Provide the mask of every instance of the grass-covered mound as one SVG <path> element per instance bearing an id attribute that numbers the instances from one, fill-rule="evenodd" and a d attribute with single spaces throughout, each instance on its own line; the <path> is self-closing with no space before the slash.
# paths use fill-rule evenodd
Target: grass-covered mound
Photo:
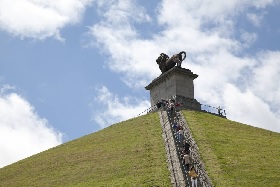
<path id="1" fill-rule="evenodd" d="M 280 187 L 280 133 L 277 133 L 247 125 L 242 124 L 205 113 L 190 111 L 184 111 L 183 113 L 185 116 L 196 142 L 199 147 L 199 151 L 207 171 L 215 186 L 228 187 L 256 187 L 271 186 Z"/>
<path id="2" fill-rule="evenodd" d="M 40 187 L 45 186 L 111 186 L 171 186 L 167 165 L 163 139 L 161 135 L 161 128 L 159 118 L 157 113 L 153 113 L 116 124 L 92 134 L 80 138 L 66 143 L 0 169 L 0 186 L 9 186 L 13 187 L 18 186 L 36 186 Z"/>

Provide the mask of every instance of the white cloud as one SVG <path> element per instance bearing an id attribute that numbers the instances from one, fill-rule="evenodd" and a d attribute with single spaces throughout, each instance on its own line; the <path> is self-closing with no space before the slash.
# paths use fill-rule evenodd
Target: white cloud
<path id="1" fill-rule="evenodd" d="M 97 88 L 97 95 L 95 98 L 94 104 L 91 106 L 93 109 L 92 120 L 94 120 L 102 128 L 124 120 L 126 120 L 137 116 L 150 107 L 150 102 L 146 100 L 140 100 L 139 98 L 125 97 L 121 98 L 121 99 L 116 95 L 110 92 L 105 86 L 100 86 L 102 87 Z M 94 106 L 97 104 L 98 108 Z"/>
<path id="2" fill-rule="evenodd" d="M 179 1 L 172 2 L 164 0 L 159 9 L 160 15 L 155 20 L 159 20 L 159 23 L 167 27 L 160 33 L 154 35 L 152 39 L 142 39 L 140 34 L 133 26 L 133 21 L 137 15 L 145 15 L 144 9 L 140 7 L 136 10 L 130 6 L 125 6 L 126 8 L 118 4 L 114 4 L 105 10 L 106 19 L 91 27 L 90 31 L 105 52 L 110 55 L 110 59 L 107 64 L 111 70 L 122 73 L 126 84 L 132 87 L 144 87 L 149 81 L 160 73 L 155 60 L 160 53 L 165 51 L 169 56 L 179 52 L 185 50 L 192 55 L 199 55 L 206 53 L 212 55 L 218 51 L 226 49 L 235 52 L 242 50 L 242 44 L 225 36 L 226 29 L 229 33 L 232 29 L 227 28 L 219 29 L 224 26 L 224 23 L 215 27 L 215 29 L 205 31 L 201 28 L 204 16 L 203 11 L 199 12 L 196 8 L 202 6 L 207 6 L 202 3 Z M 122 21 L 114 21 L 114 11 L 119 12 L 119 9 L 126 12 L 122 14 Z M 222 11 L 222 7 L 215 11 L 215 19 Z M 141 16 L 141 21 L 147 21 L 146 16 Z M 233 11 L 236 5 L 232 3 L 231 10 Z M 136 85 L 134 79 L 140 80 Z M 215 6 L 215 2 L 213 1 L 211 6 Z M 250 43 L 253 39 L 251 36 Z M 229 24 L 230 28 L 233 25 Z"/>
<path id="3" fill-rule="evenodd" d="M 130 23 L 130 21 L 139 23 L 144 22 L 150 22 L 150 17 L 145 13 L 145 9 L 135 5 L 130 1 L 114 1 L 104 10 L 105 20 L 91 27 L 90 31 L 95 37 L 97 41 L 102 47 L 105 52 L 110 55 L 112 60 L 109 60 L 107 64 L 110 69 L 124 74 L 123 80 L 132 87 L 137 87 L 142 86 L 147 83 L 147 79 L 143 78 L 144 76 L 150 78 L 159 73 L 156 63 L 153 63 L 154 68 L 150 68 L 151 66 L 150 61 L 157 57 L 146 54 L 159 54 L 160 52 L 155 44 L 147 40 L 141 40 L 137 32 Z M 141 80 L 135 85 L 135 79 Z"/>
<path id="4" fill-rule="evenodd" d="M 138 22 L 149 21 L 150 19 L 150 17 L 145 13 L 145 9 L 142 7 L 137 6 L 130 0 L 120 0 L 118 1 L 108 1 L 107 4 L 108 7 L 107 11 L 103 12 L 103 16 L 105 17 L 107 22 L 109 22 L 114 25 L 119 24 L 126 24 L 126 22 L 135 21 L 133 22 Z M 128 19 L 129 17 L 129 21 Z"/>
<path id="5" fill-rule="evenodd" d="M 246 15 L 248 20 L 254 25 L 257 27 L 260 27 L 262 19 L 263 19 L 263 15 L 259 15 L 251 13 L 247 13 L 247 15 Z"/>
<path id="6" fill-rule="evenodd" d="M 158 15 L 154 18 L 148 20 L 142 17 L 142 24 L 148 21 L 158 25 L 162 30 L 152 35 L 150 39 L 143 39 L 141 36 L 141 30 L 136 30 L 134 17 L 138 12 L 131 12 L 134 6 L 127 6 L 123 8 L 117 4 L 113 6 L 108 5 L 105 11 L 106 19 L 92 26 L 90 31 L 95 40 L 99 45 L 110 57 L 107 64 L 111 70 L 122 74 L 124 81 L 128 86 L 142 88 L 160 74 L 155 60 L 162 51 L 170 56 L 183 50 L 187 51 L 187 59 L 183 62 L 182 66 L 190 69 L 200 76 L 195 81 L 195 97 L 204 104 L 208 104 L 214 106 L 222 106 L 227 109 L 228 117 L 237 121 L 254 123 L 255 121 L 257 126 L 275 131 L 279 131 L 278 126 L 267 124 L 266 121 L 274 124 L 279 122 L 279 85 L 272 80 L 279 80 L 279 72 L 276 59 L 279 59 L 279 52 L 272 52 L 266 51 L 262 53 L 251 55 L 244 54 L 245 49 L 249 48 L 260 36 L 253 32 L 240 29 L 236 28 L 237 18 L 242 14 L 252 18 L 255 13 L 253 11 L 249 14 L 245 11 L 256 8 L 259 11 L 276 2 L 271 0 L 260 0 L 254 1 L 250 0 L 240 1 L 236 0 L 228 2 L 220 0 L 202 0 L 180 1 L 162 0 L 157 9 Z M 112 10 L 112 6 L 114 10 L 120 9 L 128 13 L 122 13 L 122 21 L 111 19 L 110 16 L 114 17 Z M 236 103 L 242 104 L 246 110 L 252 107 L 259 110 L 251 110 L 250 114 L 245 116 L 238 113 L 239 107 Z M 240 33 L 241 30 L 241 36 L 236 38 L 236 33 Z M 235 95 L 240 99 L 240 102 L 236 102 Z M 236 94 L 232 95 L 229 90 L 231 90 Z M 269 92 L 264 89 L 267 85 Z M 254 22 L 257 24 L 257 16 Z M 140 11 L 145 10 L 140 7 Z M 143 16 L 146 12 L 141 12 Z M 227 85 L 233 85 L 229 88 Z M 258 21 L 261 21 L 259 16 Z"/>
<path id="7" fill-rule="evenodd" d="M 280 80 L 279 82 L 280 74 L 280 51 L 266 51 L 259 53 L 257 57 L 259 62 L 258 64 L 253 70 L 251 80 L 252 78 L 251 88 L 257 96 L 261 98 L 265 101 L 270 103 L 270 105 L 274 107 L 279 113 L 280 115 L 280 108 L 279 110 L 280 102 Z"/>
<path id="8" fill-rule="evenodd" d="M 58 145 L 62 143 L 62 134 L 50 127 L 47 120 L 38 116 L 35 112 L 33 107 L 26 100 L 16 93 L 7 93 L 7 89 L 8 91 L 14 88 L 7 85 L 1 88 L 0 97 L 0 152 L 1 158 L 0 163 L 0 167 L 3 167 L 17 161 L 37 153 Z"/>
<path id="9" fill-rule="evenodd" d="M 274 3 L 280 3 L 276 0 L 252 0 L 254 1 L 249 1 L 249 3 L 252 3 L 256 8 L 261 9 L 259 8 L 264 8 L 268 5 L 270 5 Z"/>
<path id="10" fill-rule="evenodd" d="M 64 27 L 69 24 L 74 24 L 80 21 L 86 6 L 90 4 L 91 0 L 55 0 L 57 1 L 49 0 L 13 0 L 15 1 L 7 0 L 0 0 L 0 29 L 22 38 L 29 38 L 44 39 L 48 37 L 55 37 L 56 39 L 63 40 L 60 35 L 60 30 Z"/>
<path id="11" fill-rule="evenodd" d="M 214 54 L 202 55 L 207 58 L 199 58 L 193 59 L 195 63 L 188 64 L 188 66 L 193 72 L 198 74 L 200 76 L 194 80 L 195 88 L 195 97 L 199 99 L 203 103 L 207 103 L 215 106 L 222 105 L 221 96 L 224 90 L 223 89 L 224 85 L 229 82 L 234 83 L 239 80 L 244 78 L 242 72 L 243 69 L 249 68 L 254 66 L 256 62 L 254 60 L 247 58 L 240 58 L 234 55 L 226 50 L 220 50 Z"/>
<path id="12" fill-rule="evenodd" d="M 243 43 L 244 47 L 248 46 L 248 47 L 252 45 L 257 39 L 257 34 L 255 33 L 251 33 L 244 31 L 242 31 L 241 34 L 241 40 Z"/>
<path id="13" fill-rule="evenodd" d="M 223 98 L 225 102 L 226 109 L 231 119 L 234 119 L 240 122 L 255 126 L 261 128 L 266 129 L 277 132 L 280 132 L 280 115 L 273 113 L 270 109 L 269 105 L 255 95 L 252 91 L 248 90 L 242 93 L 239 89 L 232 85 L 229 84 L 225 86 L 225 90 L 223 94 Z"/>

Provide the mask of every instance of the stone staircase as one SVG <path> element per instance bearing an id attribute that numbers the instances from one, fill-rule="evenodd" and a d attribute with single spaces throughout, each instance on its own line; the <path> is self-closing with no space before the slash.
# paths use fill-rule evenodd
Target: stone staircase
<path id="1" fill-rule="evenodd" d="M 187 141 L 191 146 L 189 150 L 190 151 L 191 163 L 190 165 L 194 166 L 196 172 L 199 176 L 198 181 L 198 187 L 213 187 L 212 183 L 206 171 L 203 163 L 200 158 L 198 151 L 198 147 L 193 137 L 185 119 L 183 115 L 178 111 L 173 114 L 167 110 L 159 110 L 158 112 L 160 120 L 162 127 L 162 135 L 165 141 L 165 147 L 167 155 L 168 168 L 169 168 L 171 175 L 171 182 L 174 187 L 187 187 L 191 186 L 191 180 L 188 175 L 188 171 L 185 167 L 182 159 L 180 156 L 180 148 L 182 145 L 178 142 L 175 134 L 172 129 L 172 125 L 175 118 L 178 119 L 180 126 L 183 127 L 184 135 L 183 139 Z"/>

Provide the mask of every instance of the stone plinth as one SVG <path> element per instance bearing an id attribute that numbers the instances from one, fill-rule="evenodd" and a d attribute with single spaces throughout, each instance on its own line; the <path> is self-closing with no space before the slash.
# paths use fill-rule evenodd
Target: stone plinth
<path id="1" fill-rule="evenodd" d="M 159 100 L 164 99 L 169 99 L 175 96 L 176 96 L 176 102 L 178 103 L 182 103 L 184 108 L 195 110 L 201 110 L 201 106 L 199 102 L 195 99 L 194 98 L 194 87 L 193 80 L 199 76 L 193 73 L 188 69 L 182 68 L 175 66 L 175 67 L 162 74 L 151 82 L 148 86 L 145 87 L 146 90 L 150 90 L 150 96 L 151 104 L 152 106 L 156 104 Z"/>

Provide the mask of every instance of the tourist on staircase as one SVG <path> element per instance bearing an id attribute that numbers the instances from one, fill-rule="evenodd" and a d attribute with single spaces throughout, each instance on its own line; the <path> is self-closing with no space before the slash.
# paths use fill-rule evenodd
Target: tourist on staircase
<path id="1" fill-rule="evenodd" d="M 173 133 L 176 133 L 177 132 L 178 124 L 176 120 L 174 120 L 173 127 L 172 126 L 173 130 Z"/>
<path id="2" fill-rule="evenodd" d="M 186 141 L 188 140 L 185 140 L 184 143 L 184 151 L 188 153 L 189 153 L 190 144 Z"/>
<path id="3" fill-rule="evenodd" d="M 188 153 L 186 151 L 183 157 L 184 163 L 184 164 L 186 168 L 187 172 L 189 169 L 190 161 L 190 157 Z"/>
<path id="4" fill-rule="evenodd" d="M 197 179 L 198 175 L 195 171 L 194 166 L 192 166 L 188 173 L 191 178 L 192 187 L 197 187 Z"/>
<path id="5" fill-rule="evenodd" d="M 179 125 L 179 129 L 177 133 L 178 133 L 178 140 L 180 144 L 182 143 L 183 139 L 184 132 L 182 127 L 180 126 Z"/>

